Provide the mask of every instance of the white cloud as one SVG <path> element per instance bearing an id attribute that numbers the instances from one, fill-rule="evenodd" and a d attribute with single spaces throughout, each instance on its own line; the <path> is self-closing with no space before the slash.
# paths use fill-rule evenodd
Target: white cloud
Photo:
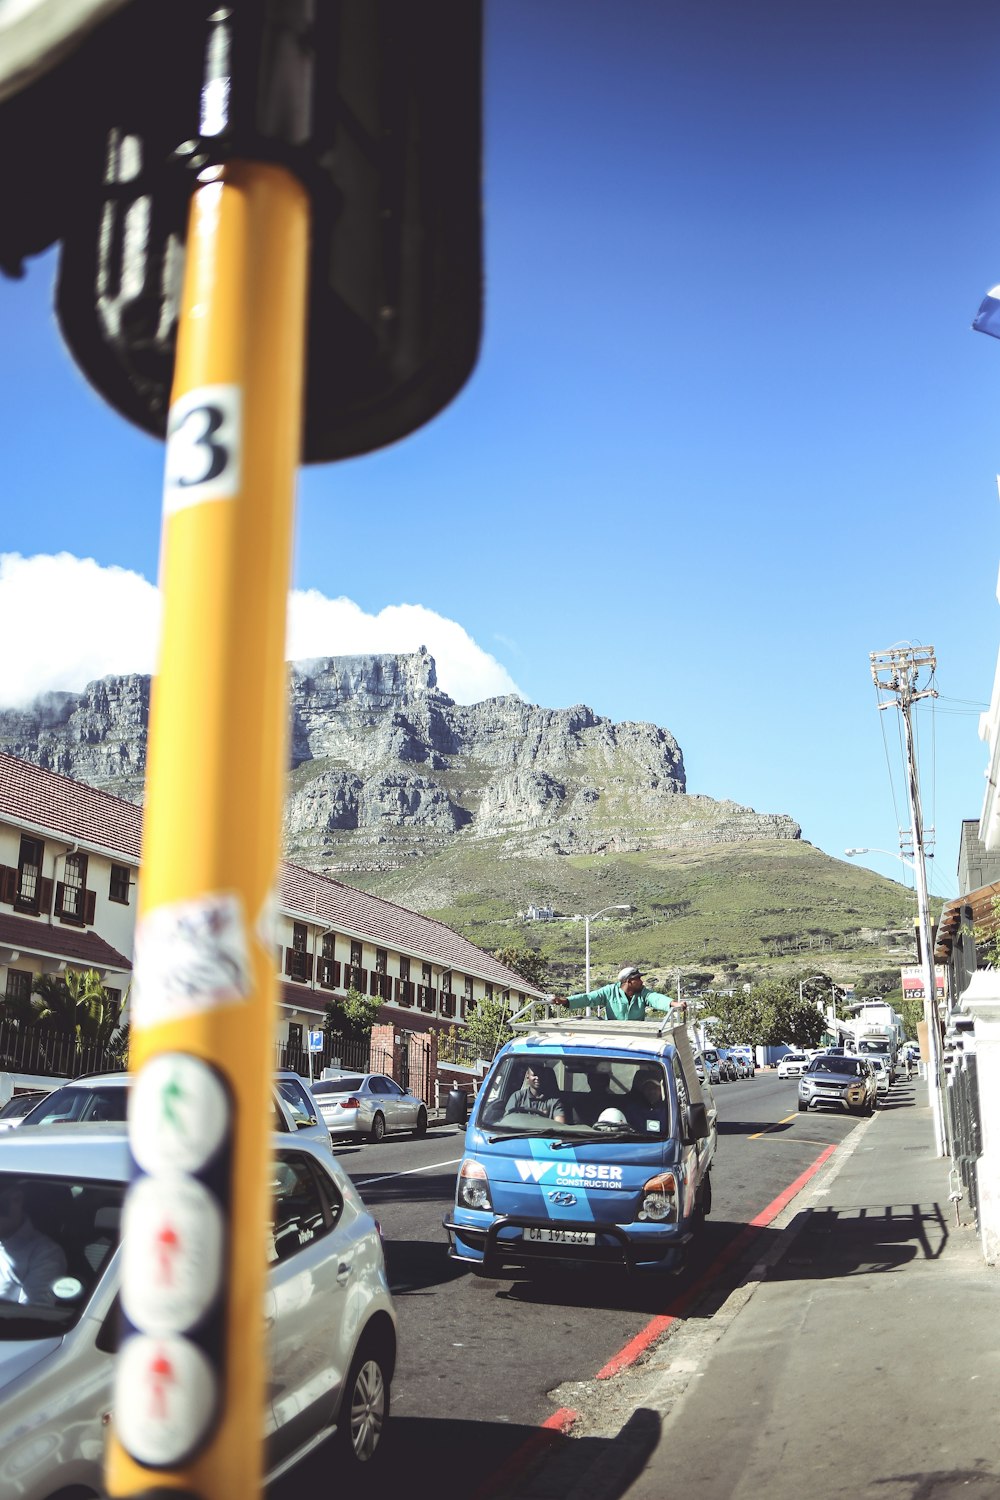
<path id="1" fill-rule="evenodd" d="M 17 554 L 0 554 L 0 637 L 6 645 L 0 656 L 0 706 L 19 706 L 46 690 L 82 690 L 88 682 L 109 674 L 153 671 L 159 630 L 159 591 L 135 572 L 62 553 L 24 558 Z M 292 592 L 289 603 L 288 659 L 381 652 L 410 652 L 424 644 L 436 661 L 440 687 L 461 703 L 472 703 L 494 695 L 519 691 L 505 668 L 470 637 L 460 625 L 418 604 L 391 605 L 371 616 L 348 598 L 328 599 L 316 590 Z"/>

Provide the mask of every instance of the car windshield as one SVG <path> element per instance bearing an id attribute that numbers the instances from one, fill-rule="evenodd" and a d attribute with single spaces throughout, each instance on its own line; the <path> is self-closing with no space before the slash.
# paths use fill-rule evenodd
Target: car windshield
<path id="1" fill-rule="evenodd" d="M 0 1119 L 10 1119 L 19 1118 L 24 1115 L 46 1096 L 38 1093 L 31 1093 L 14 1096 L 6 1102 L 0 1110 Z"/>
<path id="2" fill-rule="evenodd" d="M 326 1095 L 335 1095 L 358 1092 L 363 1084 L 363 1076 L 349 1076 L 335 1079 L 318 1081 L 312 1085 L 313 1094 L 320 1098 Z"/>
<path id="3" fill-rule="evenodd" d="M 478 1103 L 477 1123 L 494 1135 L 554 1135 L 567 1138 L 667 1136 L 670 1126 L 670 1105 L 666 1074 L 661 1061 L 630 1056 L 586 1055 L 537 1052 L 510 1054 L 502 1059 Z"/>
<path id="4" fill-rule="evenodd" d="M 860 1062 L 856 1059 L 839 1056 L 826 1055 L 815 1058 L 809 1068 L 809 1073 L 821 1073 L 841 1075 L 860 1075 L 861 1067 Z"/>
<path id="5" fill-rule="evenodd" d="M 90 1087 L 68 1085 L 55 1090 L 40 1102 L 25 1116 L 24 1125 L 36 1125 L 83 1121 L 111 1121 L 120 1122 L 126 1120 L 128 1093 L 127 1086 L 109 1084 Z"/>
<path id="6" fill-rule="evenodd" d="M 10 1341 L 58 1336 L 77 1322 L 118 1242 L 124 1184 L 113 1182 L 89 1182 L 28 1173 L 0 1172 L 0 1340 Z"/>

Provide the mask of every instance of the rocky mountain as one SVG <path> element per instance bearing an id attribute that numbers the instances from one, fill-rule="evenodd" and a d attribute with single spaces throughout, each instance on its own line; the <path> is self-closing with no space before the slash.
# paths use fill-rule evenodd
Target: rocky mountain
<path id="1" fill-rule="evenodd" d="M 504 695 L 470 706 L 459 705 L 438 688 L 434 660 L 423 648 L 412 654 L 339 657 L 297 662 L 290 669 L 290 766 L 285 835 L 288 856 L 318 870 L 371 872 L 397 869 L 460 842 L 492 841 L 498 856 L 621 853 L 800 838 L 800 828 L 791 818 L 687 793 L 682 752 L 668 730 L 649 723 L 614 723 L 582 705 L 556 710 Z M 48 693 L 25 709 L 0 709 L 0 749 L 137 802 L 141 799 L 151 681 L 139 675 L 93 681 L 82 693 Z"/>

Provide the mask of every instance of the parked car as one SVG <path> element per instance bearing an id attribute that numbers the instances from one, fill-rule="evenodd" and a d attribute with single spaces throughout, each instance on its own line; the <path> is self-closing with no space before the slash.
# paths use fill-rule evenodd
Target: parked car
<path id="1" fill-rule="evenodd" d="M 741 1047 L 734 1050 L 734 1054 L 745 1069 L 745 1076 L 754 1077 L 756 1070 L 756 1065 L 754 1055 L 752 1049 L 748 1047 Z"/>
<path id="2" fill-rule="evenodd" d="M 881 1057 L 868 1057 L 867 1061 L 875 1076 L 877 1099 L 884 1095 L 888 1095 L 890 1087 L 890 1077 L 888 1068 Z"/>
<path id="3" fill-rule="evenodd" d="M 845 1112 L 870 1115 L 876 1107 L 877 1089 L 874 1073 L 866 1059 L 858 1057 L 821 1054 L 812 1061 L 807 1072 L 799 1080 L 798 1111 L 803 1112 L 813 1108 L 831 1107 Z"/>
<path id="4" fill-rule="evenodd" d="M 718 1077 L 711 1080 L 713 1082 L 731 1081 L 735 1074 L 723 1052 L 715 1048 L 704 1048 L 702 1056 L 718 1070 Z"/>
<path id="5" fill-rule="evenodd" d="M 23 1120 L 24 1125 L 61 1125 L 80 1122 L 124 1122 L 127 1115 L 128 1096 L 132 1080 L 131 1073 L 117 1072 L 90 1075 L 79 1077 L 43 1096 Z M 272 1095 L 273 1113 L 271 1124 L 273 1129 L 311 1138 L 327 1149 L 331 1149 L 330 1135 L 323 1120 L 317 1103 L 311 1096 L 308 1083 L 292 1070 L 280 1070 L 274 1074 Z"/>
<path id="6" fill-rule="evenodd" d="M 394 1080 L 380 1073 L 345 1073 L 335 1077 L 316 1080 L 312 1087 L 321 1116 L 332 1137 L 362 1135 L 372 1142 L 381 1141 L 387 1132 L 408 1131 L 418 1136 L 426 1134 L 428 1117 L 426 1106 L 420 1098 L 403 1090 Z"/>
<path id="7" fill-rule="evenodd" d="M 798 1077 L 806 1071 L 810 1064 L 804 1052 L 796 1051 L 789 1051 L 783 1055 L 779 1061 L 777 1072 L 778 1078 L 785 1078 Z"/>
<path id="8" fill-rule="evenodd" d="M 0 1300 L 0 1489 L 13 1500 L 47 1500 L 103 1494 L 104 1414 L 111 1408 L 114 1355 L 118 1340 L 119 1228 L 130 1163 L 124 1126 L 22 1127 L 4 1143 L 0 1199 L 22 1204 L 36 1228 L 56 1242 L 65 1263 L 52 1283 L 34 1291 L 39 1306 Z M 379 1229 L 351 1182 L 330 1153 L 301 1135 L 292 1142 L 286 1133 L 274 1136 L 273 1211 L 268 1237 L 268 1292 L 263 1313 L 270 1323 L 270 1399 L 264 1462 L 270 1482 L 329 1434 L 337 1450 L 333 1468 L 363 1481 L 381 1454 L 396 1358 L 397 1330 Z"/>
<path id="9" fill-rule="evenodd" d="M 730 1055 L 731 1060 L 735 1066 L 738 1078 L 749 1078 L 753 1076 L 750 1061 L 745 1055 L 734 1051 Z"/>
<path id="10" fill-rule="evenodd" d="M 716 1108 L 709 1084 L 702 1090 L 685 1026 L 653 1028 L 644 1023 L 575 1018 L 528 1025 L 498 1053 L 476 1097 L 468 1123 L 454 1206 L 444 1223 L 449 1239 L 449 1255 L 479 1275 L 502 1276 L 508 1266 L 525 1271 L 566 1262 L 628 1271 L 679 1271 L 711 1208 L 711 1170 L 717 1143 Z"/>
<path id="11" fill-rule="evenodd" d="M 707 1080 L 709 1084 L 717 1084 L 721 1082 L 721 1077 L 717 1055 L 700 1052 L 695 1052 L 695 1059 L 696 1070 L 701 1081 Z"/>
<path id="12" fill-rule="evenodd" d="M 16 1127 L 23 1123 L 24 1116 L 38 1103 L 47 1096 L 48 1091 L 42 1090 L 32 1090 L 13 1095 L 0 1109 L 0 1131 L 8 1130 Z"/>

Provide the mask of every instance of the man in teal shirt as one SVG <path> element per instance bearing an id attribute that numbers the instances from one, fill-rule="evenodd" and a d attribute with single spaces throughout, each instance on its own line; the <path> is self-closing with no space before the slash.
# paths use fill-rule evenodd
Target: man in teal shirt
<path id="1" fill-rule="evenodd" d="M 582 1010 L 589 1006 L 603 1009 L 605 1018 L 616 1020 L 645 1020 L 647 1008 L 668 1012 L 673 1008 L 669 997 L 647 989 L 644 985 L 640 968 L 629 965 L 620 971 L 615 983 L 606 985 L 594 991 L 567 996 L 553 994 L 550 999 L 556 1006 L 566 1006 L 571 1010 Z"/>

